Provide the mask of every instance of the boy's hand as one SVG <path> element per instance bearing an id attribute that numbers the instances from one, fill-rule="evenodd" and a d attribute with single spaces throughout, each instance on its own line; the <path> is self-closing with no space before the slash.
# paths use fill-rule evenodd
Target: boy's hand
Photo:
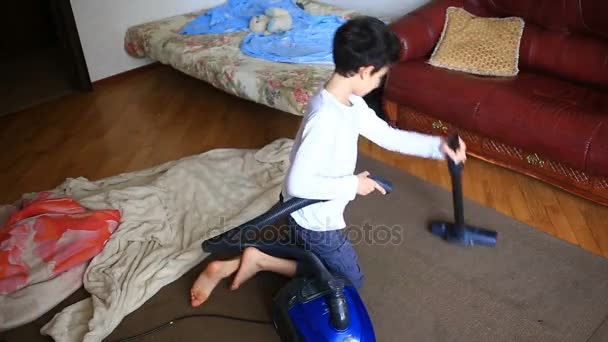
<path id="1" fill-rule="evenodd" d="M 459 149 L 455 152 L 449 147 L 446 138 L 442 137 L 441 142 L 440 148 L 442 152 L 450 158 L 457 164 L 465 162 L 467 158 L 466 155 L 466 145 L 464 141 L 459 137 Z"/>
<path id="2" fill-rule="evenodd" d="M 372 179 L 367 177 L 371 174 L 367 171 L 357 174 L 358 179 L 358 183 L 357 194 L 364 196 L 376 190 L 380 191 L 384 196 L 386 193 L 385 189 Z"/>

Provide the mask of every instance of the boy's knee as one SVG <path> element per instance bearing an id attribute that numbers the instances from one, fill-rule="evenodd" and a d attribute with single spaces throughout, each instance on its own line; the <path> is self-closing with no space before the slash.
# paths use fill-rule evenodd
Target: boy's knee
<path id="1" fill-rule="evenodd" d="M 360 289 L 362 287 L 364 280 L 364 274 L 362 273 L 360 268 L 358 264 L 354 265 L 350 265 L 352 266 L 345 269 L 343 267 L 341 271 L 343 277 L 345 277 L 356 289 Z"/>
<path id="2" fill-rule="evenodd" d="M 361 275 L 355 278 L 350 280 L 353 286 L 354 287 L 358 290 L 362 288 L 364 282 L 364 278 L 363 275 Z"/>

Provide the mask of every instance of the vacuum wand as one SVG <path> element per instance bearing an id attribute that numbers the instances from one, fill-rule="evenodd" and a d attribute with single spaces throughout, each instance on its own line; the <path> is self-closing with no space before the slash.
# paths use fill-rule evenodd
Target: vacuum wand
<path id="1" fill-rule="evenodd" d="M 452 192 L 454 212 L 455 225 L 460 227 L 464 225 L 464 210 L 463 206 L 462 183 L 462 175 L 464 164 L 460 163 L 456 164 L 452 159 L 448 157 L 448 166 L 452 184 Z M 448 141 L 448 145 L 455 153 L 460 148 L 459 143 L 458 136 L 452 136 Z"/>
<path id="2" fill-rule="evenodd" d="M 457 163 L 448 157 L 448 166 L 452 183 L 452 192 L 455 223 L 439 222 L 432 223 L 431 228 L 432 233 L 443 238 L 450 243 L 465 245 L 477 245 L 496 246 L 497 234 L 495 231 L 465 225 L 464 214 L 462 188 L 462 175 L 464 163 Z M 460 147 L 458 135 L 453 135 L 448 140 L 448 145 L 455 153 Z"/>

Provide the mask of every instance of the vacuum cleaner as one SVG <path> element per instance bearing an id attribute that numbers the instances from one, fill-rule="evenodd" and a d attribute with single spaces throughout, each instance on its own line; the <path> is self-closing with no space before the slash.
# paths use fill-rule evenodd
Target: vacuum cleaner
<path id="1" fill-rule="evenodd" d="M 274 295 L 273 302 L 273 323 L 282 342 L 374 342 L 376 338 L 373 326 L 367 311 L 355 287 L 343 275 L 331 273 L 314 253 L 302 248 L 263 241 L 258 238 L 263 228 L 268 226 L 297 210 L 325 200 L 293 198 L 285 202 L 282 201 L 267 212 L 249 221 L 214 238 L 204 241 L 202 245 L 203 250 L 209 253 L 228 252 L 241 252 L 248 247 L 255 247 L 267 254 L 282 258 L 295 259 L 303 272 L 291 280 Z M 464 221 L 463 200 L 461 178 L 464 165 L 448 158 L 448 167 L 452 182 L 452 189 L 455 223 L 441 222 L 432 223 L 430 229 L 433 234 L 439 236 L 449 242 L 462 245 L 478 245 L 495 246 L 497 235 L 495 231 L 469 226 Z M 374 176 L 369 176 L 389 193 L 394 189 L 389 181 Z M 456 152 L 460 148 L 458 135 L 453 135 L 448 140 L 449 147 Z M 128 341 L 154 332 L 165 326 L 173 324 L 175 320 L 151 331 L 120 341 Z M 257 323 L 268 323 L 253 320 L 237 319 Z M 176 320 L 195 316 L 189 315 Z M 210 315 L 218 317 L 222 315 Z"/>
<path id="2" fill-rule="evenodd" d="M 462 193 L 462 184 L 461 180 L 464 167 L 463 163 L 456 163 L 448 157 L 448 167 L 451 178 L 455 223 L 441 222 L 435 222 L 431 224 L 431 232 L 435 235 L 439 236 L 451 243 L 468 246 L 474 245 L 495 246 L 497 239 L 497 232 L 490 230 L 466 225 L 464 221 L 463 196 Z M 453 135 L 448 138 L 448 145 L 455 153 L 460 147 L 458 135 Z"/>
<path id="3" fill-rule="evenodd" d="M 371 320 L 365 307 L 355 287 L 342 275 L 331 273 L 314 253 L 303 248 L 267 242 L 258 238 L 262 229 L 283 218 L 295 211 L 323 200 L 292 198 L 258 217 L 251 220 L 242 225 L 216 237 L 205 241 L 202 245 L 203 250 L 210 253 L 225 252 L 241 252 L 248 247 L 254 247 L 267 254 L 282 258 L 295 259 L 305 272 L 291 280 L 277 292 L 273 299 L 273 320 L 275 328 L 282 342 L 372 342 L 376 340 Z M 390 194 L 393 184 L 378 177 L 370 176 Z"/>

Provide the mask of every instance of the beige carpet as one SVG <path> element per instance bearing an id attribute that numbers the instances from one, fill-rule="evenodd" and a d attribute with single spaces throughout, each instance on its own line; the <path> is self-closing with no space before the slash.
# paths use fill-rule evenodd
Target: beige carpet
<path id="1" fill-rule="evenodd" d="M 465 205 L 465 217 L 468 223 L 500 231 L 497 248 L 478 247 L 466 248 L 449 245 L 431 235 L 426 229 L 429 219 L 452 219 L 451 194 L 440 188 L 376 161 L 362 157 L 358 167 L 392 180 L 396 189 L 388 196 L 373 195 L 358 199 L 348 208 L 347 216 L 352 236 L 363 236 L 356 244 L 366 279 L 361 293 L 374 323 L 378 341 L 588 341 L 593 342 L 608 341 L 608 260 L 604 259 L 509 218 L 493 210 L 468 201 Z M 163 289 L 143 306 L 125 319 L 109 340 L 126 337 L 143 332 L 175 317 L 196 313 L 214 313 L 259 319 L 269 319 L 271 296 L 285 279 L 269 274 L 262 274 L 239 291 L 229 292 L 226 281 L 218 287 L 209 302 L 199 309 L 190 309 L 188 302 L 188 291 L 194 278 L 204 265 L 200 265 L 177 281 Z M 182 321 L 140 341 L 277 341 L 272 326 L 230 321 L 214 318 L 195 318 Z M 52 312 L 31 324 L 2 334 L 4 341 L 47 341 L 37 331 L 53 316 Z M 56 309 L 75 301 L 82 293 L 77 293 Z"/>

